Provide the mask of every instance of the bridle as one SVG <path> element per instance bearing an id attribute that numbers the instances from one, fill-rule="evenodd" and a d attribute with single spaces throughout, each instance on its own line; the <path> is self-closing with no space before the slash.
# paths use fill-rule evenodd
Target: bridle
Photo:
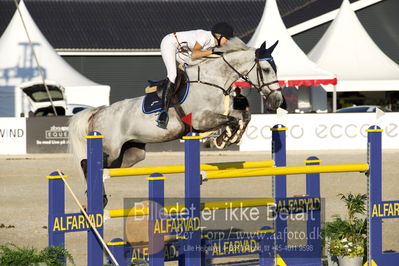
<path id="1" fill-rule="evenodd" d="M 273 59 L 272 57 L 268 57 L 259 59 L 260 58 L 255 58 L 254 65 L 244 74 L 240 72 L 233 66 L 226 59 L 223 54 L 222 56 L 221 56 L 223 60 L 239 77 L 248 83 L 253 87 L 256 88 L 259 93 L 264 96 L 266 101 L 270 96 L 272 94 L 281 91 L 281 88 L 273 89 L 269 86 L 278 82 L 278 80 L 273 81 L 265 83 L 264 78 L 260 64 L 260 61 L 266 60 L 268 61 Z M 187 81 L 190 83 L 200 83 L 206 85 L 215 87 L 222 90 L 224 95 L 229 95 L 232 89 L 233 82 L 227 90 L 220 86 L 216 84 L 211 83 L 201 80 L 200 75 L 200 67 L 198 64 L 198 80 L 195 81 L 191 80 Z M 248 77 L 248 76 L 255 67 L 257 72 L 257 81 L 258 85 L 254 84 Z M 266 96 L 263 92 L 262 88 L 267 86 L 270 91 Z"/>
<path id="2" fill-rule="evenodd" d="M 237 70 L 228 62 L 224 56 L 222 54 L 222 58 L 227 65 L 235 72 L 239 75 L 239 77 L 248 83 L 253 87 L 256 88 L 259 93 L 264 96 L 266 101 L 270 96 L 271 94 L 282 90 L 281 89 L 280 87 L 274 90 L 269 86 L 276 83 L 278 83 L 278 79 L 270 82 L 265 83 L 264 80 L 262 69 L 260 65 L 260 61 L 264 61 L 264 60 L 268 61 L 274 59 L 272 57 L 268 57 L 259 59 L 260 58 L 255 58 L 255 60 L 254 64 L 249 70 L 246 74 L 242 74 Z M 256 65 L 257 77 L 257 81 L 258 85 L 254 84 L 248 77 L 249 73 L 255 68 Z M 266 85 L 270 92 L 266 95 L 265 96 L 261 88 L 265 87 Z"/>

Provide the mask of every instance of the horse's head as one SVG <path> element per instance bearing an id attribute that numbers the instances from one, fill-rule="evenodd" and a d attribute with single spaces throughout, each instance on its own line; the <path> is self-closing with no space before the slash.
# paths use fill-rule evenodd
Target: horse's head
<path id="1" fill-rule="evenodd" d="M 261 47 L 255 50 L 247 46 L 243 41 L 235 37 L 230 39 L 228 43 L 222 47 L 218 47 L 218 51 L 225 53 L 223 55 L 210 58 L 202 59 L 201 63 L 203 64 L 202 70 L 205 74 L 208 67 L 209 74 L 216 78 L 222 79 L 224 81 L 206 82 L 206 84 L 222 89 L 224 91 L 229 90 L 224 87 L 216 84 L 224 82 L 229 88 L 233 82 L 239 78 L 243 79 L 249 83 L 258 90 L 266 102 L 266 108 L 270 110 L 276 110 L 283 102 L 283 98 L 276 74 L 277 69 L 271 54 L 276 46 L 278 41 L 267 49 L 265 41 Z M 199 68 L 196 67 L 193 75 L 200 76 Z"/>
<path id="2" fill-rule="evenodd" d="M 266 41 L 259 48 L 255 50 L 255 62 L 254 69 L 256 66 L 256 71 L 253 69 L 248 73 L 247 80 L 252 86 L 256 88 L 266 101 L 266 105 L 267 109 L 272 110 L 276 110 L 283 102 L 283 98 L 280 86 L 279 85 L 277 77 L 277 68 L 273 58 L 272 53 L 274 49 L 277 46 L 278 42 L 277 40 L 270 48 L 266 48 Z"/>

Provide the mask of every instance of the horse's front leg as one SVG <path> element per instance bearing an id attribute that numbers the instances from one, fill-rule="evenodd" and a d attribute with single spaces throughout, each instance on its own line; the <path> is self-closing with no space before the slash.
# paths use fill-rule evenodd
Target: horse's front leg
<path id="1" fill-rule="evenodd" d="M 239 143 L 251 119 L 251 114 L 249 111 L 243 110 L 234 110 L 234 114 L 232 114 L 233 116 L 238 118 L 239 120 L 239 126 L 236 131 L 236 132 L 233 133 L 233 136 L 227 141 L 231 144 L 235 144 Z"/>
<path id="2" fill-rule="evenodd" d="M 218 137 L 214 141 L 215 146 L 220 149 L 224 148 L 232 135 L 238 130 L 239 126 L 239 119 L 233 116 L 216 113 L 209 111 L 205 111 L 200 115 L 194 116 L 193 122 L 193 126 L 196 130 L 206 132 L 204 131 L 216 130 L 221 128 L 225 128 L 224 132 Z"/>
<path id="3" fill-rule="evenodd" d="M 205 111 L 199 114 L 194 114 L 192 123 L 194 129 L 203 132 L 205 132 L 219 129 L 226 126 L 231 126 L 229 127 L 234 128 L 238 127 L 238 119 L 235 117 L 218 113 L 217 113 L 210 111 Z"/>

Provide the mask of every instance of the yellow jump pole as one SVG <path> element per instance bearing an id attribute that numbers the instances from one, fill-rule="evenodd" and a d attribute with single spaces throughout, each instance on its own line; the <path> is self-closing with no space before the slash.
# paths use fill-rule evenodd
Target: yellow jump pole
<path id="1" fill-rule="evenodd" d="M 211 179 L 236 178 L 246 177 L 263 176 L 288 175 L 300 174 L 315 173 L 328 173 L 351 172 L 366 172 L 369 168 L 368 164 L 364 163 L 365 164 L 353 164 L 331 165 L 319 165 L 301 166 L 279 167 L 268 168 L 248 169 L 227 170 L 217 171 L 205 171 L 201 173 L 204 180 Z"/>
<path id="2" fill-rule="evenodd" d="M 219 210 L 237 208 L 257 207 L 264 206 L 275 206 L 275 201 L 271 198 L 262 198 L 258 199 L 243 199 L 241 200 L 227 201 L 209 202 L 201 203 L 201 210 Z M 110 209 L 106 211 L 104 215 L 108 218 L 113 218 L 135 216 L 139 216 L 148 215 L 148 207 L 140 207 L 142 208 L 120 209 Z M 177 204 L 175 205 L 171 205 L 165 206 L 165 212 L 170 214 L 175 213 L 182 213 L 185 207 L 184 204 Z"/>
<path id="3" fill-rule="evenodd" d="M 126 168 L 104 169 L 104 173 L 103 175 L 105 179 L 112 177 L 128 176 L 147 175 L 157 172 L 164 174 L 179 173 L 184 173 L 185 169 L 184 165 L 177 165 L 175 166 L 162 166 L 144 167 Z M 251 161 L 229 162 L 216 163 L 200 164 L 200 171 L 210 171 L 236 169 L 259 168 L 270 167 L 274 166 L 274 160 L 264 160 L 262 161 Z"/>

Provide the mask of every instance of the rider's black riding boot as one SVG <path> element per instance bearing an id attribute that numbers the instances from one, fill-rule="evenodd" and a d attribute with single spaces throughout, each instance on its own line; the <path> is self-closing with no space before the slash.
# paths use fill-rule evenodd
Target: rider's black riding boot
<path id="1" fill-rule="evenodd" d="M 162 96 L 163 106 L 161 111 L 159 115 L 158 116 L 157 121 L 158 125 L 157 126 L 161 128 L 166 129 L 169 119 L 168 110 L 173 94 L 174 96 L 175 90 L 175 84 L 168 80 L 168 82 L 167 86 L 164 90 Z"/>

